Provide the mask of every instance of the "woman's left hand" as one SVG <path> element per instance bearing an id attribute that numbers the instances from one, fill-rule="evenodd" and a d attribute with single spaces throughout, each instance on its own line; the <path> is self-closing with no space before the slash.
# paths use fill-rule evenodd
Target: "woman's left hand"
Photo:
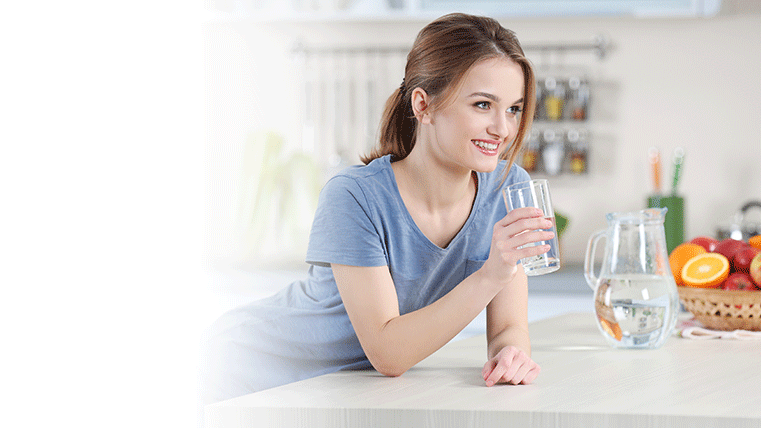
<path id="1" fill-rule="evenodd" d="M 485 363 L 482 374 L 487 386 L 492 386 L 497 383 L 522 384 L 529 384 L 533 382 L 538 375 L 541 369 L 539 365 L 532 360 L 525 352 L 514 346 L 506 346 L 495 356 Z"/>

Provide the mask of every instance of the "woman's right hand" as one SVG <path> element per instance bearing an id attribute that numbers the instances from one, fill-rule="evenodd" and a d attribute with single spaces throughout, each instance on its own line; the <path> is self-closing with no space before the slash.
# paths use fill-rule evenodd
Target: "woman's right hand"
<path id="1" fill-rule="evenodd" d="M 552 239 L 554 236 L 553 232 L 545 231 L 539 229 L 550 229 L 553 225 L 551 220 L 544 218 L 542 210 L 537 208 L 530 207 L 514 209 L 494 225 L 490 252 L 489 257 L 481 269 L 481 274 L 489 281 L 501 288 L 512 281 L 517 271 L 521 267 L 518 262 L 524 258 L 543 254 L 550 250 L 550 245 L 540 245 L 524 247 L 519 249 L 523 245 Z"/>

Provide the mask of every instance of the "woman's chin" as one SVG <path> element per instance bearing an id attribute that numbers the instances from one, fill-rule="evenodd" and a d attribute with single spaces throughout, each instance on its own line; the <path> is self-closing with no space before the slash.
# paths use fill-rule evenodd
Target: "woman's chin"
<path id="1" fill-rule="evenodd" d="M 499 163 L 499 159 L 496 155 L 493 160 L 477 162 L 474 166 L 473 170 L 477 172 L 484 173 L 489 173 L 495 171 Z"/>

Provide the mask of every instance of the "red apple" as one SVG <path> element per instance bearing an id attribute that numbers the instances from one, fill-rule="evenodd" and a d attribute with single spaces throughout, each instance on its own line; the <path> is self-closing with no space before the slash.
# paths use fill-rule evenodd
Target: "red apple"
<path id="1" fill-rule="evenodd" d="M 735 272 L 749 273 L 750 267 L 751 262 L 756 255 L 761 252 L 761 250 L 748 246 L 743 248 L 736 252 L 732 261 L 732 265 Z"/>
<path id="2" fill-rule="evenodd" d="M 757 286 L 761 287 L 761 252 L 753 258 L 751 262 L 749 271 L 752 278 L 755 282 Z"/>
<path id="3" fill-rule="evenodd" d="M 719 241 L 711 237 L 705 236 L 699 236 L 694 238 L 688 242 L 702 246 L 707 252 L 713 252 L 719 242 Z"/>
<path id="4" fill-rule="evenodd" d="M 730 275 L 727 279 L 722 286 L 722 289 L 727 290 L 744 290 L 748 291 L 753 290 L 757 290 L 758 288 L 754 282 L 754 280 L 748 274 L 736 272 Z"/>
<path id="5" fill-rule="evenodd" d="M 736 253 L 747 245 L 743 241 L 730 238 L 728 238 L 719 242 L 716 246 L 713 252 L 718 253 L 724 255 L 731 263 Z"/>

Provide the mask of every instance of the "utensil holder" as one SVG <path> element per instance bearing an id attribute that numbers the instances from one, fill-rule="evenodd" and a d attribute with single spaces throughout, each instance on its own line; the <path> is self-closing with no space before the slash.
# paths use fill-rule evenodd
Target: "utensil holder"
<path id="1" fill-rule="evenodd" d="M 648 198 L 648 208 L 668 208 L 664 223 L 666 237 L 667 250 L 669 255 L 676 246 L 684 242 L 684 198 L 679 196 L 672 195 L 666 196 L 653 195 Z"/>

